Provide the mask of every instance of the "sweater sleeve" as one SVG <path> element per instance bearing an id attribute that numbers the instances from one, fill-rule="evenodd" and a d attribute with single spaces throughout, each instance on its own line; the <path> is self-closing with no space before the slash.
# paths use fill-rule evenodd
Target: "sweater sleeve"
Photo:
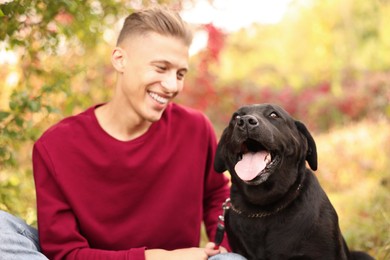
<path id="1" fill-rule="evenodd" d="M 43 253 L 50 259 L 82 259 L 86 260 L 91 259 L 145 260 L 145 248 L 134 248 L 127 250 L 116 251 L 102 250 L 90 248 L 88 242 L 79 231 L 77 220 L 71 208 L 62 192 L 55 173 L 55 169 L 50 159 L 50 154 L 48 154 L 42 142 L 39 141 L 35 143 L 33 150 L 33 167 L 37 198 L 38 227 L 40 243 Z"/>
<path id="2" fill-rule="evenodd" d="M 214 162 L 214 158 L 216 150 L 217 144 L 216 136 L 210 122 L 206 119 L 206 123 L 208 140 L 207 163 L 205 170 L 206 174 L 204 193 L 204 213 L 203 217 L 206 229 L 206 231 L 210 241 L 214 241 L 215 236 L 218 222 L 218 217 L 223 213 L 222 206 L 223 202 L 229 197 L 229 181 L 227 177 L 223 174 L 218 173 L 213 169 Z M 228 244 L 226 233 L 225 234 L 222 245 L 230 251 L 230 248 Z"/>

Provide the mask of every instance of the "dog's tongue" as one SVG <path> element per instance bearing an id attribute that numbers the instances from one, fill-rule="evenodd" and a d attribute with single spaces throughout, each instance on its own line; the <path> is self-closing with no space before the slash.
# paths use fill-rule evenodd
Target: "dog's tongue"
<path id="1" fill-rule="evenodd" d="M 239 177 L 240 178 L 245 181 L 249 181 L 255 178 L 266 166 L 266 158 L 269 153 L 265 151 L 260 151 L 262 152 L 252 153 L 247 153 L 243 154 L 243 158 L 235 165 L 235 171 Z"/>

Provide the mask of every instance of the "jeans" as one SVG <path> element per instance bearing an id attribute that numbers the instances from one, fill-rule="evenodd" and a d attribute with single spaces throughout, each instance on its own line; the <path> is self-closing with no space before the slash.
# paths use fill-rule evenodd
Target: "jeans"
<path id="1" fill-rule="evenodd" d="M 216 255 L 209 258 L 209 260 L 247 260 L 246 258 L 240 255 L 233 253 L 223 253 Z"/>
<path id="2" fill-rule="evenodd" d="M 23 260 L 27 259 L 32 260 L 48 260 L 40 251 L 37 230 L 34 228 L 28 225 L 22 220 L 6 212 L 0 210 L 0 260 Z"/>
<path id="3" fill-rule="evenodd" d="M 28 225 L 22 220 L 6 212 L 0 210 L 0 259 L 3 260 L 48 260 L 40 251 L 37 229 L 34 228 Z M 209 260 L 247 260 L 243 257 L 233 253 L 223 253 L 209 258 Z"/>

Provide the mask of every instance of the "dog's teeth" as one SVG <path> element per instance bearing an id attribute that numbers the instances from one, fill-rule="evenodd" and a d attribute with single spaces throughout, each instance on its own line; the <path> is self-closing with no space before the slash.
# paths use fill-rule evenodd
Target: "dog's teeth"
<path id="1" fill-rule="evenodd" d="M 265 160 L 268 165 L 271 161 L 271 157 L 270 154 L 267 154 L 267 155 L 264 160 L 264 162 Z"/>

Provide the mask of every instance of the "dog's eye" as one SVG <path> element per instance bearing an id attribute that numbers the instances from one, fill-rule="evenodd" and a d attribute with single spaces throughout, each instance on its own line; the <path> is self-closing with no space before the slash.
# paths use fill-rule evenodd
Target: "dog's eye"
<path id="1" fill-rule="evenodd" d="M 279 115 L 275 112 L 273 112 L 269 114 L 269 117 L 274 119 L 279 118 Z"/>

